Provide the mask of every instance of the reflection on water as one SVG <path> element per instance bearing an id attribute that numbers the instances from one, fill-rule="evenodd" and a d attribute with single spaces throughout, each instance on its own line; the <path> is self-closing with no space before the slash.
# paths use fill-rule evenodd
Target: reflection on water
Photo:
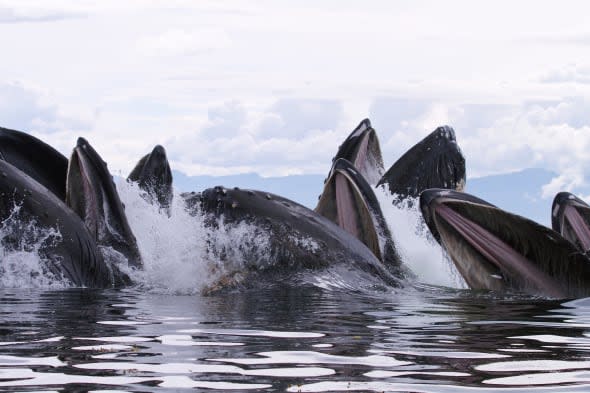
<path id="1" fill-rule="evenodd" d="M 530 298 L 498 298 L 485 294 L 428 287 L 405 289 L 403 293 L 364 294 L 306 287 L 274 289 L 220 294 L 206 297 L 164 295 L 134 291 L 67 290 L 62 291 L 20 290 L 0 289 L 0 391 L 38 392 L 42 391 L 151 392 L 181 391 L 187 389 L 310 392 L 342 391 L 449 392 L 463 391 L 506 392 L 546 391 L 577 392 L 590 391 L 590 298 L 566 303 Z"/>

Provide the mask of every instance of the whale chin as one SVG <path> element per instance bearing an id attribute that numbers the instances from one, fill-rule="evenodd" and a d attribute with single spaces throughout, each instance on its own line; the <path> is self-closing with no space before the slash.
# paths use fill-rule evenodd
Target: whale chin
<path id="1" fill-rule="evenodd" d="M 173 180 L 172 172 L 167 157 L 165 149 L 160 145 L 156 145 L 150 153 L 141 158 L 129 175 L 127 180 L 131 182 L 136 182 L 139 186 L 146 194 L 146 199 L 151 203 L 156 204 L 170 216 L 170 207 L 172 202 L 173 194 L 172 184 Z"/>
<path id="2" fill-rule="evenodd" d="M 376 185 L 387 187 L 391 193 L 401 199 L 409 197 L 417 198 L 423 190 L 434 188 L 442 188 L 463 191 L 466 180 L 466 172 L 465 159 L 458 145 L 453 127 L 443 126 L 438 128 L 409 150 L 393 164 Z"/>

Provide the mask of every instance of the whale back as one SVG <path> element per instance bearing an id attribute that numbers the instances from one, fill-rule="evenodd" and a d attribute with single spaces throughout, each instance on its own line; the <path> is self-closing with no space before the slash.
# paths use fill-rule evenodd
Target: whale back
<path id="1" fill-rule="evenodd" d="M 61 200 L 65 200 L 66 185 L 66 177 L 68 162 L 67 158 L 52 147 L 38 139 L 26 133 L 18 131 L 0 127 L 0 159 L 4 160 L 25 173 L 47 188 Z"/>

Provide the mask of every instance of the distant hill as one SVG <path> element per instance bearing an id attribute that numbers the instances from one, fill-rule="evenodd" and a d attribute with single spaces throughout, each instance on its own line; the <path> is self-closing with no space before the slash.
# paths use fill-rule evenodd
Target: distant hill
<path id="1" fill-rule="evenodd" d="M 466 191 L 479 197 L 501 208 L 534 220 L 545 225 L 550 225 L 550 211 L 552 199 L 541 199 L 541 188 L 558 174 L 544 169 L 526 169 L 518 172 L 468 179 Z M 324 175 L 297 175 L 282 177 L 262 177 L 256 174 L 245 174 L 229 176 L 189 176 L 174 170 L 174 186 L 181 191 L 198 191 L 218 185 L 233 187 L 259 189 L 284 196 L 311 208 L 315 207 L 317 199 L 323 188 Z"/>
<path id="2" fill-rule="evenodd" d="M 520 171 L 511 173 L 468 179 L 465 191 L 475 195 L 503 209 L 523 216 L 534 220 L 544 225 L 550 225 L 550 214 L 552 198 L 546 199 L 542 199 L 541 194 L 542 187 L 550 182 L 557 174 L 553 172 L 542 169 L 527 169 Z"/>

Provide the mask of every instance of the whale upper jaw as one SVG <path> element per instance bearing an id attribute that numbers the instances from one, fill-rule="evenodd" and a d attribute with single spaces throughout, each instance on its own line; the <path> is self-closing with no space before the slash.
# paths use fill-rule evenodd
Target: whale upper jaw
<path id="1" fill-rule="evenodd" d="M 384 170 L 382 154 L 379 141 L 376 132 L 372 127 L 369 119 L 364 119 L 351 133 L 340 146 L 332 161 L 334 163 L 339 159 L 345 159 L 352 163 L 354 167 L 358 169 L 362 176 L 366 179 L 369 184 L 376 185 L 383 174 Z"/>

